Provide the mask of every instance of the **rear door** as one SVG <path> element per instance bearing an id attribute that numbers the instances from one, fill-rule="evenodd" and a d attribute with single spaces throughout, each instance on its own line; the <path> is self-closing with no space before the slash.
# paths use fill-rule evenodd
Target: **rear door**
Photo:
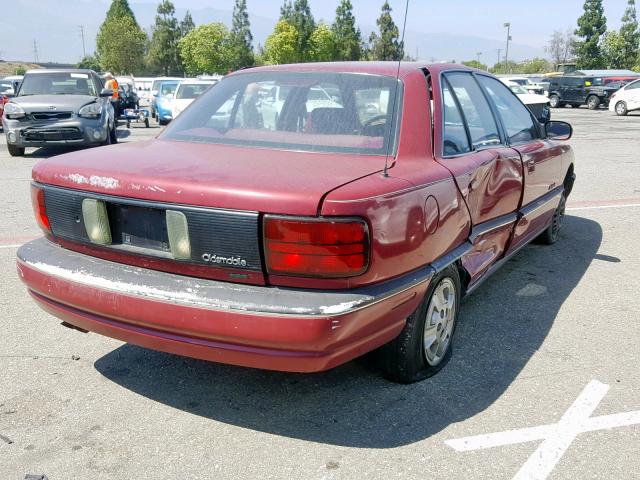
<path id="1" fill-rule="evenodd" d="M 624 92 L 623 98 L 627 104 L 627 109 L 630 110 L 640 109 L 640 80 L 632 83 L 626 86 Z"/>
<path id="2" fill-rule="evenodd" d="M 520 218 L 507 252 L 513 251 L 525 244 L 546 227 L 559 201 L 563 191 L 562 178 L 562 147 L 544 138 L 541 129 L 530 112 L 514 94 L 499 81 L 489 76 L 477 75 L 478 79 L 494 106 L 507 138 L 507 144 L 522 157 L 524 168 L 524 187 L 519 208 Z"/>
<path id="3" fill-rule="evenodd" d="M 441 80 L 443 120 L 441 149 L 436 154 L 436 159 L 451 172 L 466 203 L 472 222 L 471 241 L 473 248 L 471 252 L 463 257 L 462 261 L 474 282 L 485 272 L 488 267 L 503 255 L 515 223 L 523 186 L 522 165 L 519 154 L 505 145 L 504 138 L 485 95 L 471 72 L 446 72 Z"/>

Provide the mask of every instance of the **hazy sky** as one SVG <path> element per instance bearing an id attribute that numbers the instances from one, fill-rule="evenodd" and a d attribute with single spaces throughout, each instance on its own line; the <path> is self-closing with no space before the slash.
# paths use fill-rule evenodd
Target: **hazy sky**
<path id="1" fill-rule="evenodd" d="M 575 28 L 576 20 L 582 13 L 583 0 L 450 0 L 446 1 L 424 0 L 410 0 L 407 29 L 430 33 L 449 32 L 481 36 L 486 38 L 501 39 L 506 35 L 503 26 L 503 22 L 511 22 L 513 42 L 537 46 L 545 45 L 551 32 L 558 29 Z M 384 0 L 352 0 L 357 21 L 362 24 L 374 24 Z M 249 10 L 254 14 L 266 17 L 277 17 L 282 0 L 247 0 Z M 618 28 L 628 0 L 604 0 L 603 4 L 608 21 L 608 28 Z M 176 7 L 191 8 L 213 7 L 224 9 L 233 9 L 234 0 L 173 0 Z M 315 18 L 323 18 L 329 21 L 333 19 L 338 0 L 309 0 Z M 396 23 L 401 24 L 405 4 L 404 0 L 390 0 Z M 149 0 L 130 0 L 131 3 L 149 3 Z"/>

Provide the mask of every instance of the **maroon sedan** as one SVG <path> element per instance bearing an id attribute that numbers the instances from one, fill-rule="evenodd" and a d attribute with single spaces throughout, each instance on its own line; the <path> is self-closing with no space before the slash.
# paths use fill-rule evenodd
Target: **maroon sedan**
<path id="1" fill-rule="evenodd" d="M 555 141 L 569 139 L 572 127 L 560 121 L 542 125 L 506 86 L 487 73 L 456 65 L 430 65 L 386 63 L 332 63 L 262 67 L 231 74 L 197 100 L 155 140 L 60 155 L 37 163 L 33 170 L 32 196 L 36 217 L 46 236 L 22 246 L 18 253 L 17 269 L 37 304 L 72 328 L 99 333 L 148 348 L 224 363 L 284 371 L 307 372 L 326 370 L 377 348 L 384 372 L 393 380 L 410 383 L 435 373 L 448 361 L 462 298 L 534 238 L 548 244 L 556 241 L 575 174 L 572 149 Z"/>

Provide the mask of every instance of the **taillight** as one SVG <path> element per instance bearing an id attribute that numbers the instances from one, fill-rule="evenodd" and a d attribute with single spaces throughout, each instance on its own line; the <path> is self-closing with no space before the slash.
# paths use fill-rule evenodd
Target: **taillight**
<path id="1" fill-rule="evenodd" d="M 366 270 L 368 262 L 368 248 L 369 242 L 367 225 L 364 221 L 355 219 L 293 218 L 270 216 L 264 216 L 264 245 L 267 270 L 272 274 L 333 278 L 359 275 Z"/>
<path id="2" fill-rule="evenodd" d="M 32 185 L 31 188 L 31 194 L 32 204 L 38 226 L 46 233 L 51 234 L 51 229 L 50 222 L 46 212 L 45 197 L 44 190 L 38 186 Z"/>

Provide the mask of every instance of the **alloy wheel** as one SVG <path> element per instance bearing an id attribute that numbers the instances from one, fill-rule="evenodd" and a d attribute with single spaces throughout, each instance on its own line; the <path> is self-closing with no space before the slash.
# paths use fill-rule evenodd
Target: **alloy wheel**
<path id="1" fill-rule="evenodd" d="M 445 356 L 450 345 L 453 333 L 456 313 L 456 288 L 454 283 L 450 278 L 446 277 L 442 279 L 434 290 L 429 304 L 427 309 L 423 337 L 423 349 L 426 361 L 431 366 L 435 366 L 439 364 Z"/>

